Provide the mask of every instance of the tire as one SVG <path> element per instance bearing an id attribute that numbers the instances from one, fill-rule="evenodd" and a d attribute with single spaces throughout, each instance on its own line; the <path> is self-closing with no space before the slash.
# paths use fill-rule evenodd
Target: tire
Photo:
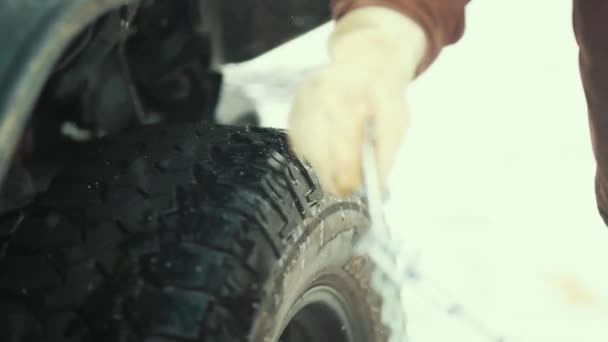
<path id="1" fill-rule="evenodd" d="M 189 341 L 219 342 L 236 341 L 274 342 L 315 341 L 387 341 L 386 330 L 379 322 L 380 308 L 377 296 L 368 287 L 371 264 L 364 258 L 353 254 L 353 244 L 368 225 L 364 202 L 358 198 L 339 200 L 324 194 L 309 169 L 290 153 L 284 133 L 268 129 L 245 129 L 199 125 L 148 126 L 132 133 L 109 137 L 81 148 L 75 162 L 54 180 L 49 190 L 24 211 L 4 217 L 0 223 L 0 341 L 17 342 L 112 341 L 180 342 Z"/>

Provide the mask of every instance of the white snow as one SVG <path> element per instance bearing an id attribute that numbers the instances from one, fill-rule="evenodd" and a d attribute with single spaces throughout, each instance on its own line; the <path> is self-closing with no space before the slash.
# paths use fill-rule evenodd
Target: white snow
<path id="1" fill-rule="evenodd" d="M 413 126 L 406 140 L 391 179 L 392 197 L 386 208 L 391 226 L 400 228 L 407 253 L 417 256 L 423 277 L 420 284 L 407 287 L 409 328 L 412 341 L 496 341 L 499 335 L 506 341 L 563 342 L 581 341 L 592 342 L 608 341 L 608 231 L 597 214 L 593 191 L 594 162 L 590 142 L 584 97 L 578 73 L 577 49 L 571 26 L 571 2 L 566 0 L 478 0 L 469 5 L 466 37 L 457 45 L 446 49 L 434 66 L 411 87 L 408 97 L 411 104 Z M 325 40 L 331 28 L 329 24 L 251 62 L 226 67 L 228 82 L 243 86 L 257 102 L 266 126 L 284 127 L 291 94 L 304 76 L 326 61 Z M 443 307 L 439 311 L 430 298 L 456 302 L 464 313 L 479 321 L 471 325 L 461 316 L 447 316 Z"/>

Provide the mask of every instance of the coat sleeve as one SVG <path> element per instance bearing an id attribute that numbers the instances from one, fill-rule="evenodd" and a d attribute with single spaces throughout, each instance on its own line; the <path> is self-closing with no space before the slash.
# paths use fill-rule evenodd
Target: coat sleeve
<path id="1" fill-rule="evenodd" d="M 427 52 L 418 70 L 418 74 L 424 72 L 434 61 L 445 46 L 455 43 L 462 37 L 465 27 L 465 8 L 470 0 L 331 0 L 331 6 L 333 18 L 338 19 L 342 16 L 355 9 L 368 6 L 380 6 L 390 8 L 398 11 L 409 17 L 421 25 L 427 36 Z"/>

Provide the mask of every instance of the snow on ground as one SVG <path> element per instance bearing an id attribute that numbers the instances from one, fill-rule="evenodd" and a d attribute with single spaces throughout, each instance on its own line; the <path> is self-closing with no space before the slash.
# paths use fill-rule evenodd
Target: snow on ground
<path id="1" fill-rule="evenodd" d="M 399 227 L 408 254 L 417 256 L 422 275 L 420 283 L 407 286 L 409 326 L 412 341 L 532 341 L 537 342 L 608 341 L 608 232 L 596 212 L 593 191 L 594 164 L 589 138 L 584 98 L 578 74 L 577 51 L 571 27 L 571 2 L 566 0 L 486 0 L 472 2 L 468 9 L 468 25 L 465 37 L 458 45 L 445 50 L 439 61 L 411 87 L 409 94 L 413 124 L 391 178 L 392 198 L 386 209 L 390 225 Z M 325 40 L 332 27 L 328 25 L 251 62 L 226 67 L 228 82 L 242 86 L 256 100 L 265 126 L 284 127 L 291 94 L 303 78 L 326 61 Z M 461 314 L 448 315 L 433 302 L 442 298 L 457 304 Z"/>

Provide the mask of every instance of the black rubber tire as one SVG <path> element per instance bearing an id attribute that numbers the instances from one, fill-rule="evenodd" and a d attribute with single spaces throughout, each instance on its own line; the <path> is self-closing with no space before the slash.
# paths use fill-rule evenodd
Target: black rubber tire
<path id="1" fill-rule="evenodd" d="M 217 342 L 238 341 L 275 342 L 307 289 L 319 284 L 331 287 L 340 294 L 349 319 L 354 322 L 353 341 L 365 342 L 386 341 L 385 330 L 380 324 L 378 299 L 368 287 L 370 265 L 365 258 L 353 255 L 353 242 L 367 226 L 366 209 L 361 199 L 338 200 L 323 193 L 314 176 L 288 149 L 284 133 L 274 130 L 192 125 L 150 126 L 128 134 L 110 137 L 83 147 L 74 158 L 76 162 L 57 177 L 48 191 L 26 210 L 3 218 L 0 224 L 0 342 L 119 341 L 174 342 L 194 341 Z"/>

